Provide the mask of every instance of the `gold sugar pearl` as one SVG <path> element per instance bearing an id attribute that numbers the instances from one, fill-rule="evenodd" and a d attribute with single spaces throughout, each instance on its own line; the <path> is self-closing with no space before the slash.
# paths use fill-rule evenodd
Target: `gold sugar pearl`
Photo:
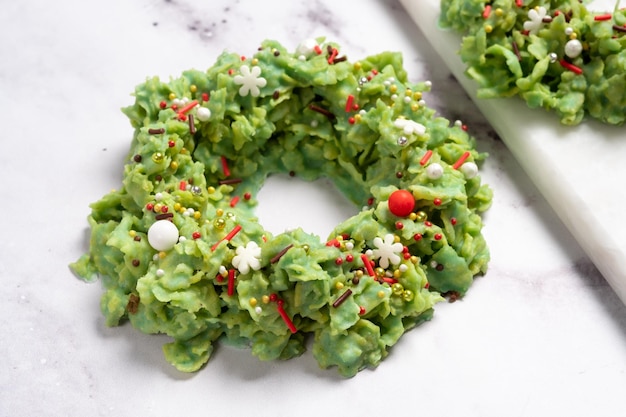
<path id="1" fill-rule="evenodd" d="M 416 220 L 420 222 L 423 222 L 427 220 L 427 215 L 424 211 L 420 211 L 416 213 Z"/>
<path id="2" fill-rule="evenodd" d="M 362 66 L 360 62 L 355 62 L 353 65 L 354 69 L 359 70 L 363 67 Z"/>
<path id="3" fill-rule="evenodd" d="M 310 248 L 311 247 L 307 244 L 305 244 L 300 247 L 307 253 L 309 252 Z"/>
<path id="4" fill-rule="evenodd" d="M 250 297 L 249 304 L 251 307 L 255 307 L 256 306 L 258 302 L 256 298 L 252 297 L 251 299 Z"/>
<path id="5" fill-rule="evenodd" d="M 577 39 L 577 34 L 575 33 L 573 33 L 569 35 L 570 40 L 574 40 Z"/>
<path id="6" fill-rule="evenodd" d="M 196 220 L 200 218 L 201 217 L 201 213 L 199 211 L 195 211 L 193 215 L 194 219 L 196 219 Z"/>
<path id="7" fill-rule="evenodd" d="M 422 97 L 422 93 L 418 91 L 418 92 L 413 93 L 413 99 L 418 100 L 420 100 Z"/>
<path id="8" fill-rule="evenodd" d="M 195 93 L 197 90 L 197 86 L 193 84 L 189 87 L 190 92 Z"/>
<path id="9" fill-rule="evenodd" d="M 178 162 L 174 161 L 173 161 L 170 163 L 170 167 L 172 170 L 176 170 L 177 169 L 179 165 Z"/>
<path id="10" fill-rule="evenodd" d="M 356 114 L 354 117 L 354 118 L 356 122 L 360 122 L 362 118 L 360 114 Z"/>
<path id="11" fill-rule="evenodd" d="M 223 209 L 217 209 L 216 211 L 216 215 L 219 217 L 221 217 L 224 213 Z"/>
<path id="12" fill-rule="evenodd" d="M 227 218 L 231 218 L 234 217 L 234 213 L 230 212 L 226 212 L 226 216 Z"/>
<path id="13" fill-rule="evenodd" d="M 182 207 L 180 203 L 175 203 L 173 207 L 174 211 L 179 212 L 180 212 Z"/>
<path id="14" fill-rule="evenodd" d="M 399 243 L 401 239 L 400 240 L 400 236 L 396 235 L 394 235 L 394 243 Z"/>
<path id="15" fill-rule="evenodd" d="M 416 256 L 412 256 L 411 255 L 410 260 L 413 264 L 417 264 L 419 262 L 419 258 Z"/>
<path id="16" fill-rule="evenodd" d="M 363 273 L 364 274 L 362 270 L 356 270 L 354 274 L 355 274 L 355 277 L 359 278 L 359 279 L 363 277 Z"/>
<path id="17" fill-rule="evenodd" d="M 166 252 L 162 251 L 158 253 L 158 257 L 161 259 L 164 259 L 166 256 Z"/>
<path id="18" fill-rule="evenodd" d="M 419 104 L 415 103 L 412 103 L 411 106 L 411 110 L 415 112 L 415 111 L 419 110 L 420 107 Z"/>
<path id="19" fill-rule="evenodd" d="M 129 231 L 129 236 L 134 238 L 136 235 L 136 231 L 132 230 Z"/>
<path id="20" fill-rule="evenodd" d="M 379 292 L 378 290 L 377 296 L 380 298 L 384 298 L 386 294 L 385 295 L 385 291 L 381 290 Z"/>
<path id="21" fill-rule="evenodd" d="M 264 304 L 268 304 L 270 301 L 270 297 L 267 295 L 263 295 L 262 297 L 262 301 Z"/>
<path id="22" fill-rule="evenodd" d="M 207 192 L 210 194 L 212 194 L 216 191 L 215 188 L 216 187 L 210 186 L 207 188 Z"/>
<path id="23" fill-rule="evenodd" d="M 484 28 L 485 32 L 487 33 L 491 33 L 493 30 L 493 26 L 489 25 L 485 25 Z"/>
<path id="24" fill-rule="evenodd" d="M 397 295 L 401 295 L 404 291 L 404 288 L 402 284 L 398 283 L 394 283 L 391 288 L 392 288 L 392 290 L 393 294 Z"/>
<path id="25" fill-rule="evenodd" d="M 402 294 L 403 299 L 408 302 L 412 301 L 414 297 L 414 295 L 412 291 L 410 290 L 405 290 Z"/>
<path id="26" fill-rule="evenodd" d="M 252 66 L 253 65 L 257 65 L 259 61 L 258 60 L 257 58 L 253 58 L 251 61 Z"/>
<path id="27" fill-rule="evenodd" d="M 397 269 L 393 271 L 393 275 L 395 279 L 396 279 L 400 278 L 402 274 L 400 270 Z"/>
<path id="28" fill-rule="evenodd" d="M 152 156 L 151 159 L 152 157 L 153 162 L 158 163 L 159 163 L 163 162 L 164 158 L 164 157 L 163 153 L 159 152 L 155 152 Z"/>
<path id="29" fill-rule="evenodd" d="M 494 12 L 496 16 L 501 17 L 503 14 L 503 10 L 500 8 L 496 8 Z"/>
<path id="30" fill-rule="evenodd" d="M 391 85 L 390 88 L 390 92 L 392 93 L 396 93 L 397 91 L 397 87 L 398 89 L 397 85 L 393 84 L 395 85 Z"/>
<path id="31" fill-rule="evenodd" d="M 336 282 L 335 284 L 335 288 L 338 290 L 340 290 L 344 288 L 344 284 L 341 282 Z"/>
<path id="32" fill-rule="evenodd" d="M 174 100 L 176 98 L 176 94 L 172 92 L 171 92 L 168 97 L 170 101 L 171 100 Z"/>
<path id="33" fill-rule="evenodd" d="M 385 274 L 385 269 L 384 269 L 381 267 L 377 267 L 375 270 L 375 272 L 376 276 L 381 277 L 383 277 Z"/>
<path id="34" fill-rule="evenodd" d="M 417 218 L 417 214 L 413 212 L 412 211 L 409 215 L 409 219 L 412 221 L 415 221 Z"/>
<path id="35" fill-rule="evenodd" d="M 225 227 L 226 223 L 225 219 L 221 218 L 219 218 L 214 220 L 213 224 L 216 229 L 222 229 Z"/>
<path id="36" fill-rule="evenodd" d="M 405 96 L 409 97 L 413 94 L 412 90 L 408 89 L 406 90 L 405 91 Z"/>

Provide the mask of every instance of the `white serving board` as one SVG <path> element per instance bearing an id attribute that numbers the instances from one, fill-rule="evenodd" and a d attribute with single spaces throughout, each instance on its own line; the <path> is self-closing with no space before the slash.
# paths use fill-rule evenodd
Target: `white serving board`
<path id="1" fill-rule="evenodd" d="M 465 67 L 458 55 L 461 39 L 456 33 L 445 31 L 438 27 L 440 0 L 400 0 L 426 37 L 514 155 L 530 177 L 621 299 L 626 303 L 626 220 L 623 215 L 626 202 L 626 127 L 612 127 L 588 120 L 575 128 L 561 125 L 555 113 L 529 109 L 523 101 L 519 98 L 482 100 L 476 98 L 476 84 L 464 74 Z M 615 2 L 611 0 L 595 1 L 590 7 L 600 11 L 613 10 Z"/>

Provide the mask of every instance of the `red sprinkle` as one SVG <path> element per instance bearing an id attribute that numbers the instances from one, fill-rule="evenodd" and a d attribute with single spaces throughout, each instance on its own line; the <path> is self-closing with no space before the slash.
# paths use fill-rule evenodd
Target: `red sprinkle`
<path id="1" fill-rule="evenodd" d="M 395 227 L 398 231 L 399 230 L 403 229 L 404 225 L 402 222 L 398 221 L 399 222 L 396 222 Z"/>
<path id="2" fill-rule="evenodd" d="M 296 327 L 295 326 L 292 321 L 284 310 L 282 300 L 278 300 L 280 301 L 277 304 L 277 308 L 280 315 L 283 320 L 289 329 L 292 333 L 296 333 L 297 331 Z"/>
<path id="3" fill-rule="evenodd" d="M 602 15 L 598 15 L 594 17 L 594 20 L 597 21 L 605 21 L 613 19 L 611 14 L 604 14 Z"/>
<path id="4" fill-rule="evenodd" d="M 516 0 L 516 6 L 518 7 L 522 7 L 523 5 L 523 0 Z"/>
<path id="5" fill-rule="evenodd" d="M 214 251 L 222 241 L 227 240 L 225 241 L 230 241 L 242 228 L 242 226 L 238 225 L 234 227 L 234 229 L 229 232 L 225 237 L 221 239 L 217 242 L 211 247 L 211 250 Z"/>
<path id="6" fill-rule="evenodd" d="M 354 258 L 355 257 L 351 254 L 346 255 L 346 258 L 345 258 L 347 262 L 353 262 Z"/>
<path id="7" fill-rule="evenodd" d="M 239 196 L 233 196 L 230 202 L 230 207 L 233 208 L 234 208 L 239 201 Z"/>
<path id="8" fill-rule="evenodd" d="M 442 200 L 440 198 L 436 198 L 433 200 L 433 204 L 436 206 L 440 206 L 442 204 Z"/>
<path id="9" fill-rule="evenodd" d="M 433 151 L 428 149 L 420 161 L 420 165 L 425 166 L 433 154 Z"/>
<path id="10" fill-rule="evenodd" d="M 159 106 L 161 109 L 165 109 L 167 107 L 167 103 L 165 101 L 161 101 L 159 104 Z"/>
<path id="11" fill-rule="evenodd" d="M 488 5 L 485 6 L 482 16 L 485 19 L 489 18 L 489 17 L 491 13 L 492 6 L 488 4 Z"/>
<path id="12" fill-rule="evenodd" d="M 185 191 L 187 186 L 187 182 L 183 180 L 179 182 L 179 188 L 181 191 Z"/>
<path id="13" fill-rule="evenodd" d="M 469 158 L 470 154 L 470 152 L 469 151 L 465 151 L 458 160 L 454 163 L 453 168 L 454 169 L 456 170 L 457 169 Z"/>
<path id="14" fill-rule="evenodd" d="M 245 193 L 244 194 L 244 199 L 246 200 L 250 200 L 252 196 L 251 197 L 251 193 L 247 192 Z"/>
<path id="15" fill-rule="evenodd" d="M 320 46 L 319 45 L 315 45 L 314 49 L 313 47 L 315 53 L 319 55 L 323 52 Z"/>
<path id="16" fill-rule="evenodd" d="M 364 265 L 369 276 L 375 276 L 375 272 L 370 261 L 367 256 L 368 255 L 362 254 L 361 253 L 361 258 Z"/>
<path id="17" fill-rule="evenodd" d="M 202 93 L 201 98 L 202 96 L 202 101 L 207 102 L 205 101 L 209 101 L 210 97 L 208 93 L 204 92 L 206 93 Z"/>
<path id="18" fill-rule="evenodd" d="M 228 282 L 227 293 L 230 297 L 234 294 L 235 284 L 235 270 L 231 268 L 228 272 Z"/>
<path id="19" fill-rule="evenodd" d="M 195 107 L 198 103 L 198 101 L 196 100 L 192 100 L 192 101 L 188 103 L 183 107 L 180 109 L 179 113 L 185 114 Z"/>
<path id="20" fill-rule="evenodd" d="M 339 265 L 343 264 L 343 259 L 340 257 L 339 257 L 335 259 L 335 264 L 339 266 Z"/>
<path id="21" fill-rule="evenodd" d="M 228 165 L 227 159 L 223 156 L 221 158 L 221 162 L 224 175 L 227 177 L 231 175 Z"/>
<path id="22" fill-rule="evenodd" d="M 332 48 L 330 55 L 328 59 L 328 63 L 331 64 L 333 64 L 336 57 L 337 57 L 338 53 L 338 52 L 337 48 Z"/>
<path id="23" fill-rule="evenodd" d="M 443 234 L 437 233 L 434 235 L 434 239 L 437 240 L 441 240 L 443 236 L 441 235 Z"/>
<path id="24" fill-rule="evenodd" d="M 348 121 L 349 123 L 349 124 L 353 125 L 355 122 L 356 121 L 354 117 L 349 117 Z"/>
<path id="25" fill-rule="evenodd" d="M 566 69 L 571 71 L 579 75 L 583 73 L 583 70 L 580 68 L 574 65 L 563 59 L 562 59 L 558 62 L 560 62 L 560 65 Z"/>
<path id="26" fill-rule="evenodd" d="M 364 315 L 366 313 L 366 309 L 362 306 L 360 306 L 359 309 L 359 315 Z"/>
<path id="27" fill-rule="evenodd" d="M 199 239 L 201 236 L 200 232 L 196 232 L 198 231 L 194 232 L 193 231 L 192 238 L 195 239 Z"/>
<path id="28" fill-rule="evenodd" d="M 346 112 L 350 112 L 354 104 L 354 97 L 353 95 L 349 95 L 347 98 L 346 102 L 345 109 Z"/>
<path id="29" fill-rule="evenodd" d="M 420 233 L 416 233 L 413 237 L 414 240 L 416 241 L 420 241 L 422 238 L 422 234 Z"/>

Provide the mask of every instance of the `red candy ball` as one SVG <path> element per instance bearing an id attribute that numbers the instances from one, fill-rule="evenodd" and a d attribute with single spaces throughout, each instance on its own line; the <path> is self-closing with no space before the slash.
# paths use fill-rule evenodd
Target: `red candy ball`
<path id="1" fill-rule="evenodd" d="M 401 217 L 405 217 L 409 215 L 413 210 L 415 206 L 415 199 L 410 191 L 406 190 L 397 190 L 392 193 L 389 198 L 388 203 L 389 210 L 396 216 Z"/>

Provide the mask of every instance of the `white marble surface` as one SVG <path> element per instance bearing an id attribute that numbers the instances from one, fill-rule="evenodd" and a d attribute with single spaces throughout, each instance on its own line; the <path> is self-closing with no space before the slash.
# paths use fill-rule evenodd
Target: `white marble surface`
<path id="1" fill-rule="evenodd" d="M 0 42 L 0 84 L 2 204 L 0 252 L 1 301 L 0 306 L 0 416 L 30 416 L 303 415 L 397 415 L 454 416 L 623 415 L 623 397 L 626 387 L 626 309 L 419 32 L 397 1 L 271 1 L 113 0 L 105 2 L 25 0 L 1 5 L 0 25 L 5 35 Z M 411 80 L 432 79 L 435 89 L 426 100 L 451 119 L 461 118 L 479 139 L 479 147 L 491 153 L 482 177 L 495 189 L 494 205 L 484 220 L 493 258 L 488 274 L 480 278 L 462 301 L 437 306 L 434 320 L 406 334 L 376 371 L 365 371 L 346 381 L 333 370 L 319 370 L 310 352 L 291 362 L 260 362 L 247 351 L 220 347 L 206 368 L 192 375 L 177 373 L 161 356 L 163 337 L 142 335 L 128 326 L 105 328 L 98 307 L 101 284 L 86 284 L 73 277 L 66 266 L 86 250 L 87 205 L 120 183 L 122 164 L 132 132 L 119 108 L 130 102 L 129 92 L 148 75 L 172 76 L 190 67 L 206 68 L 223 49 L 251 54 L 262 38 L 275 38 L 292 47 L 306 37 L 325 35 L 341 44 L 351 60 L 386 49 L 402 50 Z M 341 205 L 336 217 L 319 216 L 311 227 L 326 227 L 351 210 Z M 267 186 L 284 193 L 286 186 L 274 181 Z M 319 193 L 329 195 L 321 186 L 311 186 Z M 271 200 L 260 211 L 274 210 Z"/>

